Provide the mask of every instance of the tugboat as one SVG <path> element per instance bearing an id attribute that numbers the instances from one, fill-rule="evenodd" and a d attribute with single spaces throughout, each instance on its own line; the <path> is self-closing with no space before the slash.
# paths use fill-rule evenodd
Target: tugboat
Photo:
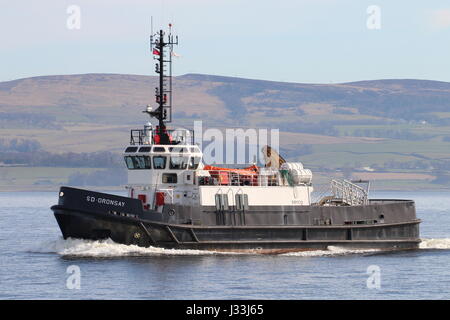
<path id="1" fill-rule="evenodd" d="M 368 199 L 369 184 L 364 181 L 331 180 L 330 194 L 316 202 L 312 201 L 312 173 L 300 163 L 287 162 L 267 145 L 263 150 L 267 165 L 260 167 L 254 165 L 243 168 L 225 168 L 202 164 L 202 151 L 195 143 L 192 130 L 174 130 L 167 128 L 166 123 L 171 121 L 172 94 L 171 67 L 174 44 L 178 44 L 178 38 L 161 30 L 150 38 L 151 49 L 157 62 L 156 71 L 159 75 L 159 85 L 156 89 L 156 102 L 158 106 L 154 111 L 149 105 L 144 112 L 158 121 L 154 129 L 150 122 L 141 129 L 131 130 L 130 141 L 123 154 L 128 171 L 127 197 L 64 186 L 60 188 L 58 204 L 51 207 L 64 237 L 96 240 L 109 238 L 120 244 L 169 248 L 243 252 L 278 253 L 309 250 L 326 250 L 329 245 L 357 249 L 377 248 L 384 249 L 416 249 L 420 243 L 419 232 L 420 221 L 416 216 L 414 200 Z"/>

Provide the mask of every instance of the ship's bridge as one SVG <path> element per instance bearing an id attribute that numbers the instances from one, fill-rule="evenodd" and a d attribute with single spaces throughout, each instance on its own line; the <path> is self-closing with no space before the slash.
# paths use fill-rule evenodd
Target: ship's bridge
<path id="1" fill-rule="evenodd" d="M 201 164 L 202 158 L 202 153 L 199 147 L 193 143 L 193 132 L 185 129 L 169 130 L 164 132 L 169 138 L 169 144 L 160 144 L 158 135 L 161 133 L 158 128 L 152 129 L 150 125 L 146 125 L 143 130 L 131 130 L 130 139 L 130 143 L 126 148 L 124 152 L 124 157 L 125 163 L 128 169 L 128 183 L 131 185 L 164 185 L 189 184 L 193 184 L 193 171 L 197 170 Z"/>
<path id="2" fill-rule="evenodd" d="M 160 170 L 196 170 L 201 162 L 202 154 L 198 146 L 194 145 L 130 145 L 125 150 L 124 155 L 124 159 L 128 169 L 131 170 L 143 170 L 147 169 Z"/>
<path id="3" fill-rule="evenodd" d="M 141 199 L 146 208 L 160 204 L 162 200 L 156 200 L 159 194 L 166 194 L 173 202 L 175 197 L 181 197 L 173 192 L 176 189 L 184 194 L 190 190 L 195 183 L 195 173 L 197 169 L 201 169 L 202 153 L 199 147 L 193 143 L 193 134 L 188 130 L 166 130 L 169 137 L 169 144 L 162 144 L 158 143 L 158 131 L 146 128 L 143 130 L 131 130 L 130 143 L 125 149 L 123 154 L 125 163 L 128 169 L 128 182 L 127 187 L 130 197 Z"/>

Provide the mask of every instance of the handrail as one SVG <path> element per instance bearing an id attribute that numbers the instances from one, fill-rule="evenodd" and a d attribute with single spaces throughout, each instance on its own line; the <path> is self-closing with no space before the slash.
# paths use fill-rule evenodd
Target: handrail
<path id="1" fill-rule="evenodd" d="M 201 175 L 197 175 L 198 184 L 201 186 L 205 186 L 209 185 L 214 186 L 290 186 L 284 183 L 280 178 L 280 174 L 279 171 L 275 172 L 271 175 L 261 175 L 257 172 L 248 171 L 248 173 L 243 173 L 241 169 L 236 169 L 236 171 L 230 170 L 231 169 L 225 170 L 213 169 L 215 170 L 202 170 L 207 173 Z"/>
<path id="2" fill-rule="evenodd" d="M 158 133 L 156 129 L 148 128 L 146 129 L 134 129 L 130 130 L 130 145 L 141 145 L 158 144 L 157 140 Z M 167 134 L 174 140 L 170 143 L 175 145 L 177 144 L 194 145 L 194 134 L 193 130 L 183 129 L 174 129 L 172 130 L 166 130 Z"/>
<path id="3" fill-rule="evenodd" d="M 343 202 L 349 205 L 364 205 L 368 204 L 368 198 L 367 191 L 361 187 L 345 179 L 340 181 L 332 179 L 331 184 L 331 190 L 334 198 L 339 199 Z"/>

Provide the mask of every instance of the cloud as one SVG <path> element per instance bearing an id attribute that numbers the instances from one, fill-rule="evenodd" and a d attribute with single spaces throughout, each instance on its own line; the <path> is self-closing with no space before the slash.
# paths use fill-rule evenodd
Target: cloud
<path id="1" fill-rule="evenodd" d="M 450 9 L 439 9 L 431 12 L 430 18 L 431 26 L 435 29 L 445 29 L 450 28 Z"/>

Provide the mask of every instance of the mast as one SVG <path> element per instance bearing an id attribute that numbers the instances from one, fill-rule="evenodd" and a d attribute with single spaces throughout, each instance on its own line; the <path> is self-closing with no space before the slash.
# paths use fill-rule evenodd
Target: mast
<path id="1" fill-rule="evenodd" d="M 157 60 L 155 68 L 155 72 L 159 74 L 159 86 L 155 88 L 155 101 L 158 105 L 157 109 L 153 111 L 150 107 L 144 112 L 157 119 L 159 123 L 156 133 L 160 138 L 159 144 L 170 144 L 170 138 L 165 124 L 171 122 L 172 118 L 172 114 L 171 110 L 172 106 L 172 59 L 173 45 L 178 45 L 178 36 L 174 38 L 171 33 L 172 24 L 169 24 L 169 32 L 166 38 L 165 33 L 162 29 L 160 31 L 150 37 L 151 50 L 155 60 Z"/>

